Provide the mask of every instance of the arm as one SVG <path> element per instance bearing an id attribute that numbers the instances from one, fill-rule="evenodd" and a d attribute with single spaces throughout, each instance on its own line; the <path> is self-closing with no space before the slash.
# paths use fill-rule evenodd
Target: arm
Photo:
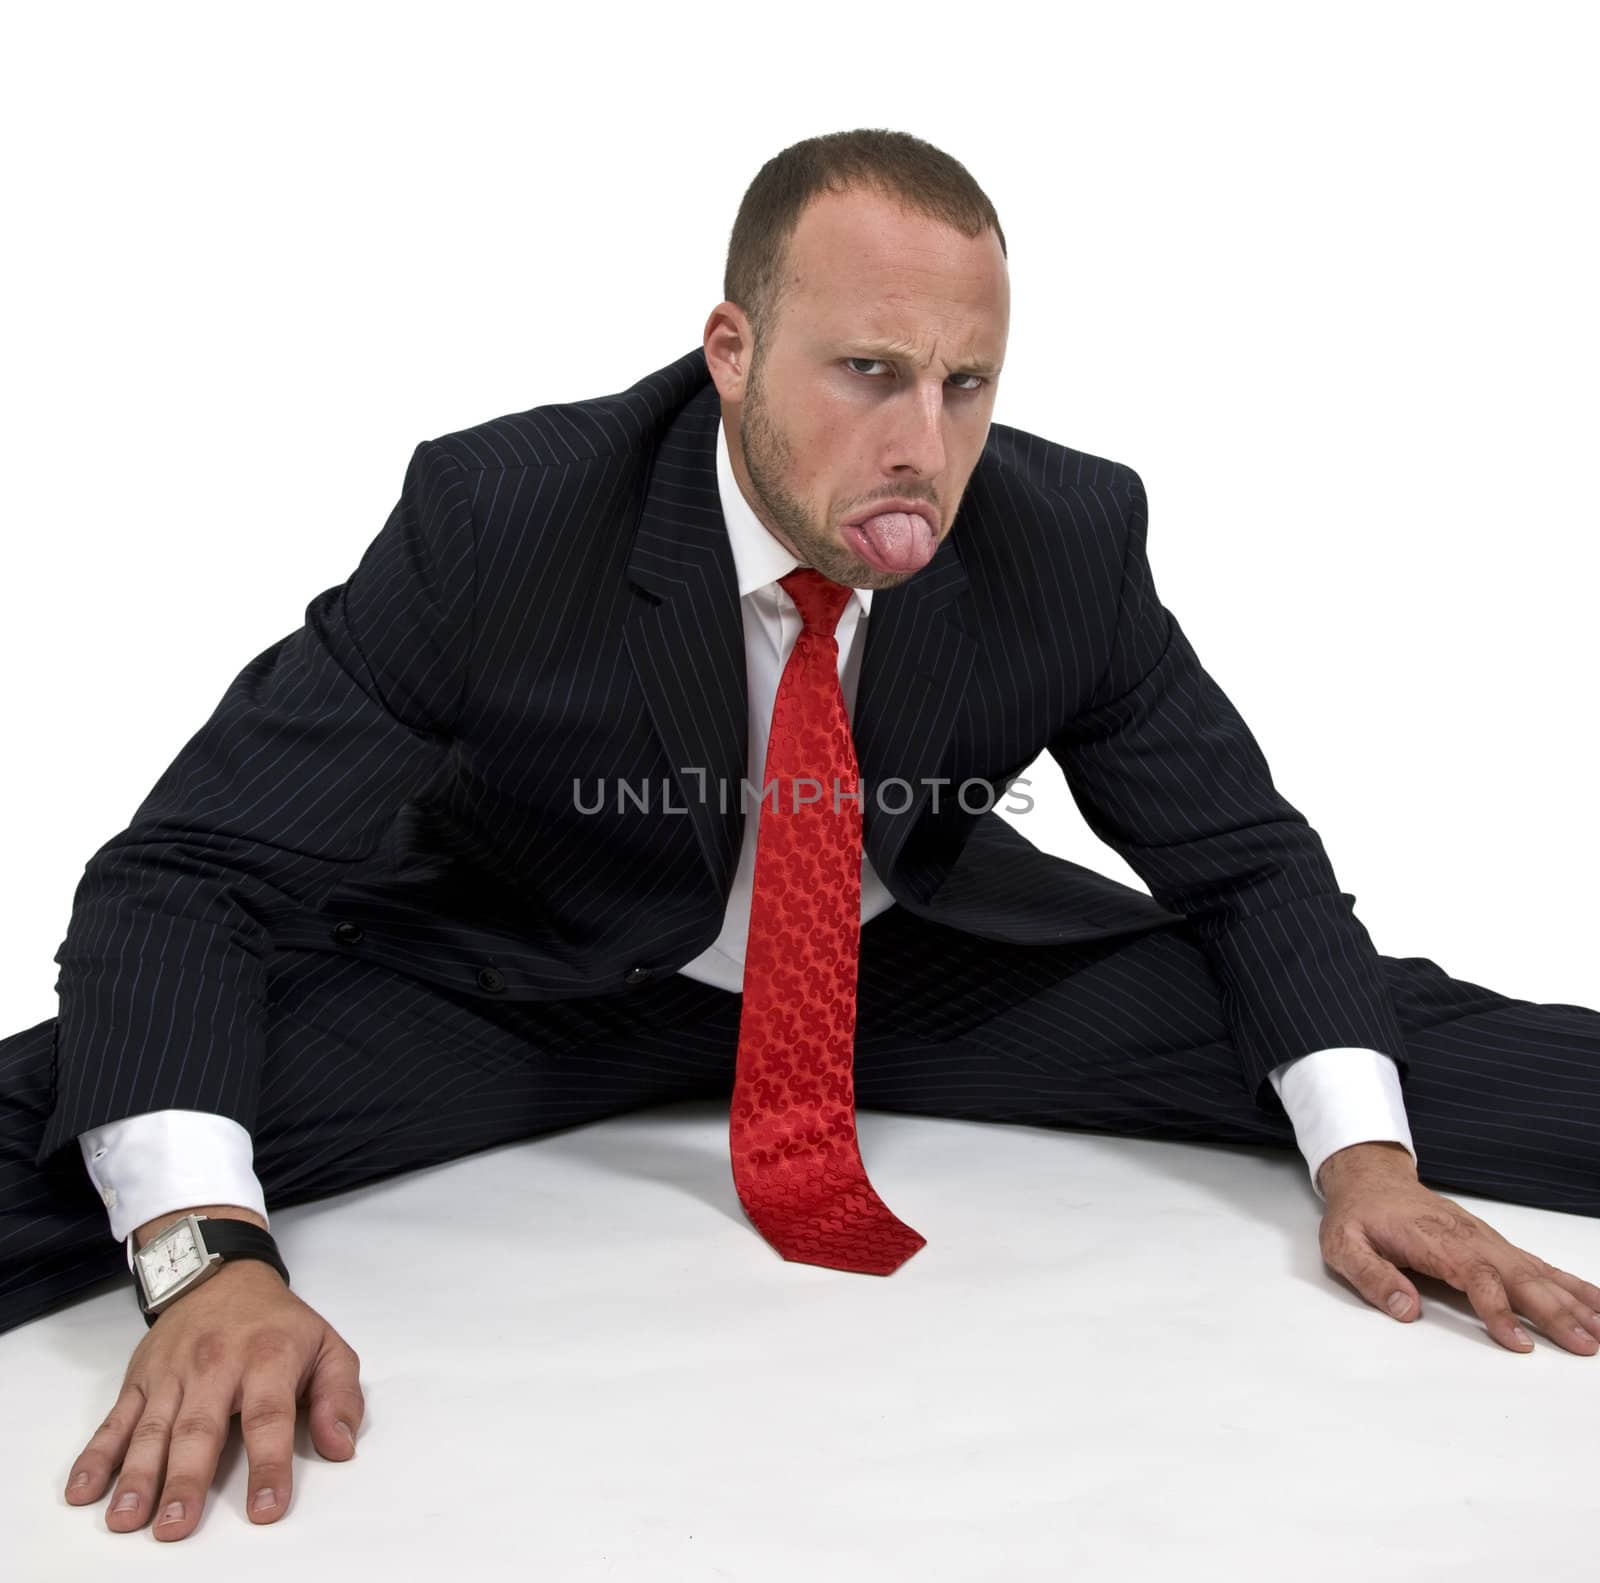
<path id="1" fill-rule="evenodd" d="M 1159 903 L 1184 915 L 1207 951 L 1249 1091 L 1260 1108 L 1271 1110 L 1272 1071 L 1300 1052 L 1347 1058 L 1354 1047 L 1389 1058 L 1402 1085 L 1409 1068 L 1380 958 L 1337 883 L 1317 833 L 1274 788 L 1260 748 L 1157 597 L 1145 552 L 1147 508 L 1142 481 L 1125 468 L 1128 514 L 1121 602 L 1109 661 L 1092 708 L 1064 724 L 1049 745 L 1091 827 L 1141 875 Z M 1417 1180 L 1408 1142 L 1353 1142 L 1329 1155 L 1316 1175 L 1327 1205 L 1319 1238 L 1325 1260 L 1374 1306 L 1407 1323 L 1420 1313 L 1419 1293 L 1402 1267 L 1440 1277 L 1467 1294 L 1497 1342 L 1515 1351 L 1532 1346 L 1515 1321 L 1524 1312 L 1569 1351 L 1594 1355 L 1600 1335 L 1600 1287 L 1537 1259 Z M 1282 1074 L 1286 1092 L 1295 1082 L 1298 1061 Z"/>
<path id="2" fill-rule="evenodd" d="M 1174 617 L 1161 605 L 1146 554 L 1147 504 L 1143 484 L 1134 470 L 1124 469 L 1127 517 L 1120 605 L 1109 660 L 1091 709 L 1065 722 L 1048 744 L 1088 825 L 1138 872 L 1160 904 L 1184 915 L 1218 977 L 1222 1006 L 1242 1062 L 1242 1079 L 1258 1107 L 1271 1112 L 1275 1101 L 1269 1074 L 1290 1055 L 1335 1048 L 1367 1048 L 1392 1058 L 1402 1082 L 1408 1072 L 1403 1042 L 1377 952 L 1338 884 L 1317 832 L 1276 790 L 1259 746 L 1234 707 L 1202 666 Z"/>
<path id="3" fill-rule="evenodd" d="M 120 833 L 88 862 L 61 950 L 54 1092 L 34 1165 L 111 1120 L 190 1111 L 252 1131 L 265 1045 L 265 996 L 272 921 L 279 910 L 316 906 L 351 866 L 372 854 L 402 804 L 445 767 L 467 682 L 477 573 L 470 492 L 461 467 L 438 442 L 415 448 L 399 501 L 348 581 L 313 598 L 303 626 L 250 661 Z M 251 1521 L 276 1521 L 291 1500 L 295 1425 L 302 1396 L 314 1445 L 325 1458 L 348 1458 L 364 1411 L 357 1354 L 261 1260 L 235 1260 L 169 1308 L 139 1341 L 115 1405 L 73 1464 L 67 1498 L 94 1503 L 115 1482 L 107 1524 L 121 1533 L 155 1520 L 160 1539 L 193 1532 L 238 1400 L 248 1461 Z M 169 1203 L 130 1231 L 145 1242 L 185 1209 Z M 250 1219 L 255 1210 L 222 1194 L 204 1212 Z M 176 1503 L 183 1515 L 163 1524 L 154 1516 Z"/>
<path id="4" fill-rule="evenodd" d="M 313 598 L 301 628 L 250 660 L 135 813 L 130 826 L 94 854 L 79 885 L 60 962 L 55 1094 L 35 1159 L 36 1166 L 96 1124 L 135 1113 L 181 1108 L 231 1117 L 248 1131 L 253 1127 L 265 1033 L 264 990 L 273 915 L 316 905 L 351 866 L 372 855 L 398 808 L 444 767 L 466 681 L 476 582 L 470 491 L 461 467 L 440 444 L 424 441 L 413 453 L 399 501 L 348 581 Z"/>

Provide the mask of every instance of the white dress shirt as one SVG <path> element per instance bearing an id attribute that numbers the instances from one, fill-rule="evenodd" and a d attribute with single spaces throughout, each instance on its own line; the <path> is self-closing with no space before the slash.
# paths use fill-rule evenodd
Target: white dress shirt
<path id="1" fill-rule="evenodd" d="M 726 433 L 719 423 L 716 472 L 721 506 L 730 538 L 744 629 L 748 684 L 748 780 L 757 791 L 747 798 L 742 849 L 720 933 L 712 945 L 678 971 L 733 993 L 742 989 L 768 737 L 778 682 L 804 623 L 778 579 L 801 564 L 761 523 L 741 492 L 731 466 Z M 79 1134 L 80 1146 L 92 1181 L 107 1207 L 112 1235 L 125 1241 L 131 1271 L 134 1229 L 159 1215 L 201 1204 L 242 1205 L 268 1218 L 262 1188 L 254 1172 L 251 1134 L 232 1118 L 189 1110 L 162 1110 L 116 1120 Z M 1365 1141 L 1398 1141 L 1415 1157 L 1395 1062 L 1376 1050 L 1338 1047 L 1289 1058 L 1268 1075 L 1292 1124 L 1318 1198 L 1317 1171 L 1332 1152 Z M 855 589 L 837 623 L 839 678 L 848 716 L 853 717 L 872 589 Z M 863 852 L 860 913 L 863 924 L 895 903 Z"/>

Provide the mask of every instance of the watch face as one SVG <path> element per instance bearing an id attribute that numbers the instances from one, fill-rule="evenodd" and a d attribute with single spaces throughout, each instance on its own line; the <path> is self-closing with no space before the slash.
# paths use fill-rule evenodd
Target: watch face
<path id="1" fill-rule="evenodd" d="M 205 1262 L 196 1243 L 192 1224 L 186 1221 L 176 1223 L 135 1255 L 141 1262 L 150 1302 L 157 1301 L 180 1282 L 200 1269 Z"/>

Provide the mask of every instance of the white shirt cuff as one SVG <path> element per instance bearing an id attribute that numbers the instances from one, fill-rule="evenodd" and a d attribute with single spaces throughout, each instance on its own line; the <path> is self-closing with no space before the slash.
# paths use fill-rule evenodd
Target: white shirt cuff
<path id="1" fill-rule="evenodd" d="M 1268 1075 L 1293 1125 L 1297 1145 L 1306 1161 L 1314 1193 L 1325 1202 L 1327 1198 L 1315 1181 L 1317 1172 L 1328 1157 L 1344 1148 L 1361 1142 L 1388 1141 L 1401 1143 L 1416 1161 L 1396 1063 L 1388 1055 L 1363 1047 L 1331 1047 L 1282 1063 Z"/>
<path id="2" fill-rule="evenodd" d="M 252 1209 L 269 1223 L 263 1191 L 253 1169 L 253 1145 L 250 1133 L 234 1119 L 210 1112 L 170 1109 L 120 1119 L 79 1134 L 80 1148 L 91 1180 L 109 1212 L 111 1235 L 126 1242 L 127 1265 L 132 1273 L 134 1230 L 158 1216 L 201 1204 L 230 1204 Z"/>

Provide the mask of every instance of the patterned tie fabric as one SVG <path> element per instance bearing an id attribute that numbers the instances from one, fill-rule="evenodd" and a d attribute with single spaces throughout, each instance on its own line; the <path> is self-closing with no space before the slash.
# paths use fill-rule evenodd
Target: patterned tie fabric
<path id="1" fill-rule="evenodd" d="M 785 1259 L 863 1273 L 890 1274 L 927 1240 L 891 1213 L 867 1181 L 856 1137 L 853 1074 L 859 946 L 862 808 L 855 751 L 839 681 L 836 625 L 852 590 L 802 566 L 779 579 L 805 623 L 776 692 L 763 782 L 730 1132 L 732 1167 L 737 1192 L 753 1224 Z"/>

